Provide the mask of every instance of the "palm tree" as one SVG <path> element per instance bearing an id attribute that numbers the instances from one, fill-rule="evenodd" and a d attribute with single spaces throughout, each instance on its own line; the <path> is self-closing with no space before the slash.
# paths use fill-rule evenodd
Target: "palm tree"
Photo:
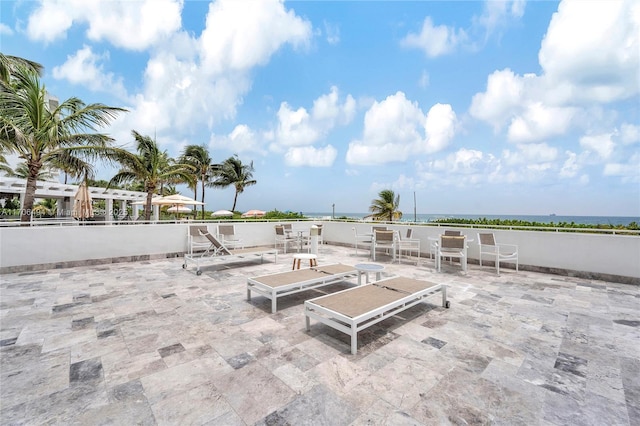
<path id="1" fill-rule="evenodd" d="M 217 164 L 212 164 L 212 160 L 205 145 L 189 145 L 185 147 L 180 162 L 189 164 L 195 168 L 198 179 L 201 184 L 201 202 L 205 203 L 205 188 L 212 178 L 217 175 L 221 168 L 221 165 Z M 197 180 L 193 188 L 194 190 L 196 201 L 197 199 Z M 201 205 L 202 217 L 204 220 L 205 204 Z"/>
<path id="2" fill-rule="evenodd" d="M 17 67 L 23 67 L 29 69 L 39 75 L 42 75 L 43 67 L 41 64 L 18 57 L 0 53 L 0 82 L 8 85 L 10 83 L 12 75 Z"/>
<path id="3" fill-rule="evenodd" d="M 135 181 L 140 181 L 144 183 L 144 190 L 147 194 L 145 209 L 145 220 L 150 220 L 151 215 L 152 197 L 164 184 L 192 180 L 194 170 L 192 166 L 185 164 L 169 164 L 167 153 L 160 150 L 156 141 L 133 130 L 132 134 L 136 142 L 138 155 L 124 150 L 115 159 L 123 166 L 110 181 L 109 186 L 113 184 L 120 185 Z"/>
<path id="4" fill-rule="evenodd" d="M 254 185 L 258 182 L 253 179 L 254 168 L 252 162 L 248 165 L 243 164 L 236 153 L 235 155 L 225 160 L 222 164 L 216 179 L 210 186 L 225 188 L 232 185 L 235 187 L 235 193 L 233 205 L 231 211 L 235 211 L 238 194 L 242 193 L 246 187 Z"/>
<path id="5" fill-rule="evenodd" d="M 37 176 L 42 168 L 50 165 L 57 167 L 64 164 L 78 173 L 87 175 L 92 173 L 91 161 L 100 158 L 108 158 L 109 154 L 120 150 L 110 146 L 114 140 L 105 134 L 95 133 L 96 129 L 108 125 L 119 113 L 127 110 L 99 104 L 86 105 L 80 99 L 73 97 L 61 102 L 53 111 L 45 101 L 45 89 L 36 73 L 30 68 L 18 64 L 10 69 L 11 75 L 11 84 L 2 83 L 0 93 L 0 152 L 16 154 L 27 163 L 28 175 L 21 221 L 30 222 L 34 202 Z"/>
<path id="6" fill-rule="evenodd" d="M 383 190 L 378 193 L 379 199 L 374 199 L 369 209 L 373 214 L 372 216 L 376 219 L 381 220 L 387 219 L 392 222 L 395 219 L 400 219 L 402 216 L 402 212 L 398 210 L 400 202 L 400 196 L 395 194 L 393 190 Z"/>
<path id="7" fill-rule="evenodd" d="M 29 175 L 29 170 L 26 162 L 21 162 L 14 169 L 5 171 L 7 177 L 14 177 L 18 178 L 27 179 Z M 44 166 L 39 170 L 37 176 L 37 180 L 42 181 L 52 180 L 56 174 L 50 167 Z"/>

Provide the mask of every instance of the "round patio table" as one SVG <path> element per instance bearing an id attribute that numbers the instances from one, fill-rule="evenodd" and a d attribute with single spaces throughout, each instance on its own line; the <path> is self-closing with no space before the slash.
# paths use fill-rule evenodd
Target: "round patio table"
<path id="1" fill-rule="evenodd" d="M 385 270 L 385 266 L 380 264 L 374 263 L 362 263 L 354 265 L 354 266 L 358 272 L 358 285 L 361 286 L 361 277 L 364 273 L 366 277 L 366 284 L 369 284 L 369 273 L 376 273 L 376 281 L 381 280 L 381 272 Z"/>

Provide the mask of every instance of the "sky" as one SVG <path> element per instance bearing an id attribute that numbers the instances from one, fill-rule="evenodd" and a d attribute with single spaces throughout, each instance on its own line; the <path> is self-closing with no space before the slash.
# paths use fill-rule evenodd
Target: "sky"
<path id="1" fill-rule="evenodd" d="M 254 162 L 256 184 L 238 196 L 237 211 L 253 209 L 305 212 L 366 212 L 381 190 L 390 189 L 400 195 L 400 210 L 411 216 L 415 208 L 419 214 L 575 215 L 640 216 L 640 3 L 631 0 L 549 1 L 419 1 L 135 0 L 131 1 L 19 0 L 0 2 L 0 51 L 39 62 L 46 68 L 42 79 L 49 93 L 62 100 L 72 97 L 129 109 L 105 130 L 119 145 L 134 150 L 132 129 L 155 138 L 163 150 L 177 158 L 188 144 L 205 144 L 216 163 L 236 154 L 245 163 Z M 207 189 L 206 200 L 208 210 L 232 208 L 233 189 Z M 108 180 L 117 169 L 99 164 L 97 177 Z M 194 195 L 187 187 L 178 187 L 184 195 Z"/>

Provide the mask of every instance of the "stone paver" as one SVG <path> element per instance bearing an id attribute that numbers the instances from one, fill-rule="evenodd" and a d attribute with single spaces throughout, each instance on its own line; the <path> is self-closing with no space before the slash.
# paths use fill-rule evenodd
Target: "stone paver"
<path id="1" fill-rule="evenodd" d="M 254 294 L 250 303 L 246 299 L 246 277 L 289 270 L 292 254 L 279 256 L 279 263 L 233 263 L 204 267 L 202 276 L 182 268 L 181 258 L 3 275 L 0 284 L 0 424 L 84 424 L 367 425 L 476 424 L 523 425 L 640 425 L 640 287 L 636 286 L 506 269 L 497 277 L 493 268 L 470 265 L 467 274 L 445 261 L 442 274 L 436 272 L 432 260 L 422 259 L 418 267 L 413 263 L 391 264 L 389 258 L 377 259 L 386 265 L 385 275 L 397 274 L 449 285 L 450 310 L 439 307 L 439 295 L 360 333 L 358 355 L 350 355 L 349 336 L 312 321 L 311 332 L 306 331 L 302 301 L 354 285 L 355 280 L 279 299 L 277 313 L 271 314 L 270 301 Z M 323 246 L 318 258 L 319 264 L 340 262 L 350 264 L 366 261 L 367 252 L 344 247 Z"/>

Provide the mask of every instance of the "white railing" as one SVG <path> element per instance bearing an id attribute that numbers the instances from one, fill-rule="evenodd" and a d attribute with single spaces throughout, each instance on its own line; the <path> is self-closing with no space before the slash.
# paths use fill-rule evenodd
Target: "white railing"
<path id="1" fill-rule="evenodd" d="M 202 223 L 214 228 L 218 222 L 164 221 L 162 223 L 148 224 L 133 222 L 129 225 L 87 226 L 58 226 L 0 227 L 0 272 L 34 269 L 40 267 L 56 267 L 113 260 L 135 260 L 142 257 L 180 256 L 186 250 L 187 230 L 190 224 Z M 499 242 L 519 245 L 520 265 L 566 273 L 576 272 L 608 276 L 629 277 L 640 281 L 640 238 L 639 234 L 626 235 L 562 232 L 550 232 L 492 229 Z M 250 221 L 232 221 L 236 226 L 236 234 L 243 239 L 245 246 L 274 245 L 274 224 L 282 221 Z M 323 235 L 326 243 L 350 246 L 354 245 L 354 226 L 361 232 L 369 232 L 371 223 L 335 221 L 313 221 L 324 224 Z M 424 255 L 428 254 L 428 238 L 435 238 L 442 233 L 442 227 L 413 225 L 413 237 L 421 240 L 421 250 Z M 451 229 L 459 229 L 471 239 L 476 240 L 469 247 L 469 259 L 478 259 L 477 234 L 479 229 L 447 226 Z M 293 227 L 310 227 L 309 221 L 296 221 Z M 393 224 L 389 226 L 404 232 L 408 225 Z"/>

